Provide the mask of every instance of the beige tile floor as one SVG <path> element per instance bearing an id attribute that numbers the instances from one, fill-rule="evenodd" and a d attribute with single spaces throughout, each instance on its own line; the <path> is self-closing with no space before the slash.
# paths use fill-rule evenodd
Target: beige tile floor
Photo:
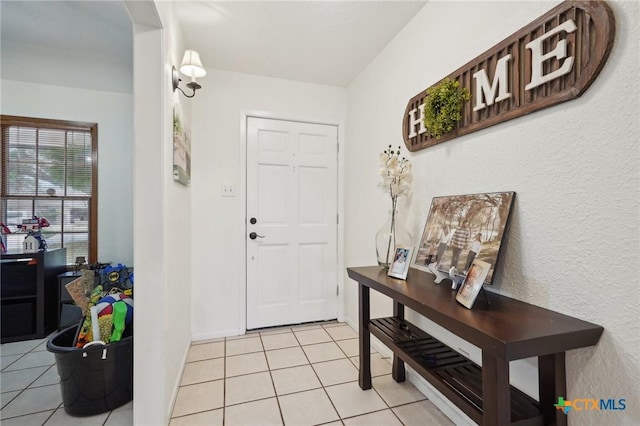
<path id="1" fill-rule="evenodd" d="M 358 385 L 358 337 L 356 332 L 346 324 L 333 322 L 307 326 L 278 328 L 250 333 L 243 336 L 198 343 L 191 346 L 169 426 L 202 426 L 225 425 L 229 426 L 280 425 L 365 425 L 369 426 L 416 425 L 452 425 L 451 421 L 445 416 L 410 383 L 396 383 L 391 377 L 391 361 L 372 351 L 372 390 L 362 391 Z"/>
<path id="2" fill-rule="evenodd" d="M 437 408 L 409 383 L 397 384 L 391 377 L 391 365 L 389 360 L 371 351 L 373 389 L 363 392 L 358 386 L 358 334 L 347 325 L 333 322 L 299 327 L 287 327 L 251 333 L 242 336 L 195 344 L 190 348 L 170 425 L 206 426 L 221 425 L 350 425 L 448 425 L 452 424 Z M 81 418 L 68 416 L 63 410 L 58 376 L 53 355 L 46 351 L 46 338 L 0 345 L 1 365 L 0 423 L 4 426 L 55 425 L 78 425 L 129 426 L 133 424 L 133 404 L 129 403 L 111 412 Z"/>
<path id="3" fill-rule="evenodd" d="M 0 400 L 1 404 L 0 415 L 0 425 L 5 426 L 54 426 L 58 425 L 63 426 L 79 425 L 84 426 L 100 425 L 107 426 L 131 426 L 133 422 L 133 406 L 131 402 L 115 410 L 90 417 L 72 417 L 66 414 L 62 405 L 61 390 L 54 355 L 46 350 L 46 339 L 40 339 L 20 342 L 10 343 L 0 345 L 1 370 L 0 375 Z"/>

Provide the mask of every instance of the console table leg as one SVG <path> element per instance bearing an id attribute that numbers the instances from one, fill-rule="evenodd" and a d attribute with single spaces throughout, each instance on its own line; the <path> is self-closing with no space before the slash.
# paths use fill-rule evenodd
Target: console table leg
<path id="1" fill-rule="evenodd" d="M 509 377 L 509 362 L 502 359 L 498 359 L 483 352 L 482 359 L 482 386 L 483 408 L 483 425 L 507 425 L 511 424 L 511 407 Z"/>
<path id="2" fill-rule="evenodd" d="M 405 366 L 403 361 L 394 353 L 393 359 L 392 374 L 392 378 L 397 382 L 404 382 L 406 379 Z M 394 316 L 400 319 L 404 319 L 404 305 L 398 302 L 394 301 L 393 306 L 393 312 Z"/>
<path id="3" fill-rule="evenodd" d="M 554 405 L 558 402 L 558 397 L 566 397 L 565 352 L 557 353 L 538 357 L 539 395 L 540 404 L 544 419 L 545 425 L 550 425 L 567 426 L 567 417 L 562 411 L 557 409 Z"/>
<path id="4" fill-rule="evenodd" d="M 369 288 L 361 284 L 359 286 L 359 385 L 362 390 L 372 389 L 371 379 L 370 348 L 370 333 L 368 327 L 370 320 L 370 293 Z"/>

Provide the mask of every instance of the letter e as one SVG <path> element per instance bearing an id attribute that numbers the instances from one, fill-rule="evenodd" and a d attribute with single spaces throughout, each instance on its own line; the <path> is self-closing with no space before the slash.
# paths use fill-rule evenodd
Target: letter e
<path id="1" fill-rule="evenodd" d="M 574 32 L 577 28 L 573 20 L 568 20 L 534 40 L 526 44 L 526 48 L 531 50 L 531 82 L 525 86 L 525 90 L 530 90 L 556 78 L 569 73 L 573 67 L 574 57 L 568 57 L 558 69 L 545 75 L 543 68 L 544 62 L 554 57 L 559 60 L 565 58 L 567 54 L 567 42 L 564 37 L 559 41 L 554 49 L 547 53 L 543 53 L 543 44 L 545 40 L 559 32 L 564 31 L 568 33 Z"/>

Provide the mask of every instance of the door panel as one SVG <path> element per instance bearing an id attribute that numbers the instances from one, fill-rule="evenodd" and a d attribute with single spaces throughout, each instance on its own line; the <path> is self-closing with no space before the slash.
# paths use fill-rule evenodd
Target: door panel
<path id="1" fill-rule="evenodd" d="M 327 176 L 327 170 L 319 168 L 300 167 L 299 177 L 300 181 L 299 222 L 301 226 L 307 225 L 324 226 L 327 220 L 324 202 L 326 200 L 328 188 L 326 188 Z"/>
<path id="2" fill-rule="evenodd" d="M 337 127 L 333 126 L 268 119 L 247 118 L 247 329 L 328 319 L 337 317 L 337 296 L 335 292 L 337 284 Z M 253 231 L 258 235 L 254 240 L 248 237 Z M 249 218 L 256 218 L 256 224 L 249 223 Z"/>
<path id="3" fill-rule="evenodd" d="M 327 254 L 327 248 L 326 244 L 302 244 L 300 247 L 300 261 L 302 273 L 299 278 L 299 299 L 301 303 L 306 305 L 320 303 L 324 303 L 325 289 L 324 284 L 327 279 L 326 274 L 325 261 Z"/>
<path id="4" fill-rule="evenodd" d="M 288 189 L 289 169 L 288 165 L 272 165 L 262 164 L 258 166 L 258 210 L 260 213 L 260 222 L 264 225 L 280 225 L 287 226 L 289 221 L 287 210 L 289 204 L 289 193 Z"/>
<path id="5" fill-rule="evenodd" d="M 287 261 L 288 255 L 288 247 L 285 245 L 265 245 L 259 248 L 259 276 L 275 276 L 280 274 L 280 265 Z M 260 287 L 259 306 L 271 308 L 276 307 L 284 307 L 289 305 L 288 294 L 285 280 L 276 280 L 270 288 Z"/>

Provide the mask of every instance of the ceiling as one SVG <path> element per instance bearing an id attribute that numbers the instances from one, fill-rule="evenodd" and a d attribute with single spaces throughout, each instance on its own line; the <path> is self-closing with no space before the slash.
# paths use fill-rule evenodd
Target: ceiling
<path id="1" fill-rule="evenodd" d="M 123 1 L 13 1 L 1 0 L 1 28 L 2 42 L 11 41 L 51 48 L 75 49 L 88 54 L 96 53 L 111 57 L 120 58 L 131 56 L 132 48 L 132 28 L 131 23 Z"/>
<path id="2" fill-rule="evenodd" d="M 176 11 L 181 23 L 186 47 L 198 50 L 205 68 L 214 68 L 329 85 L 346 86 L 357 76 L 424 5 L 424 1 L 245 1 L 212 2 L 179 2 Z"/>
<path id="3" fill-rule="evenodd" d="M 123 1 L 24 1 L 0 0 L 1 74 L 3 79 L 51 85 L 126 93 L 132 93 L 133 31 L 131 21 Z"/>
<path id="4" fill-rule="evenodd" d="M 424 5 L 423 1 L 183 1 L 174 1 L 172 6 L 181 24 L 185 46 L 199 51 L 205 68 L 214 68 L 328 85 L 347 86 Z M 132 69 L 132 29 L 130 20 L 123 1 L 1 1 L 0 6 L 3 78 L 29 78 L 28 67 L 13 59 L 31 48 L 34 57 L 52 57 L 43 51 L 58 51 L 63 58 L 90 61 L 108 68 L 116 65 Z M 33 78 L 48 78 L 42 66 L 38 66 Z"/>

